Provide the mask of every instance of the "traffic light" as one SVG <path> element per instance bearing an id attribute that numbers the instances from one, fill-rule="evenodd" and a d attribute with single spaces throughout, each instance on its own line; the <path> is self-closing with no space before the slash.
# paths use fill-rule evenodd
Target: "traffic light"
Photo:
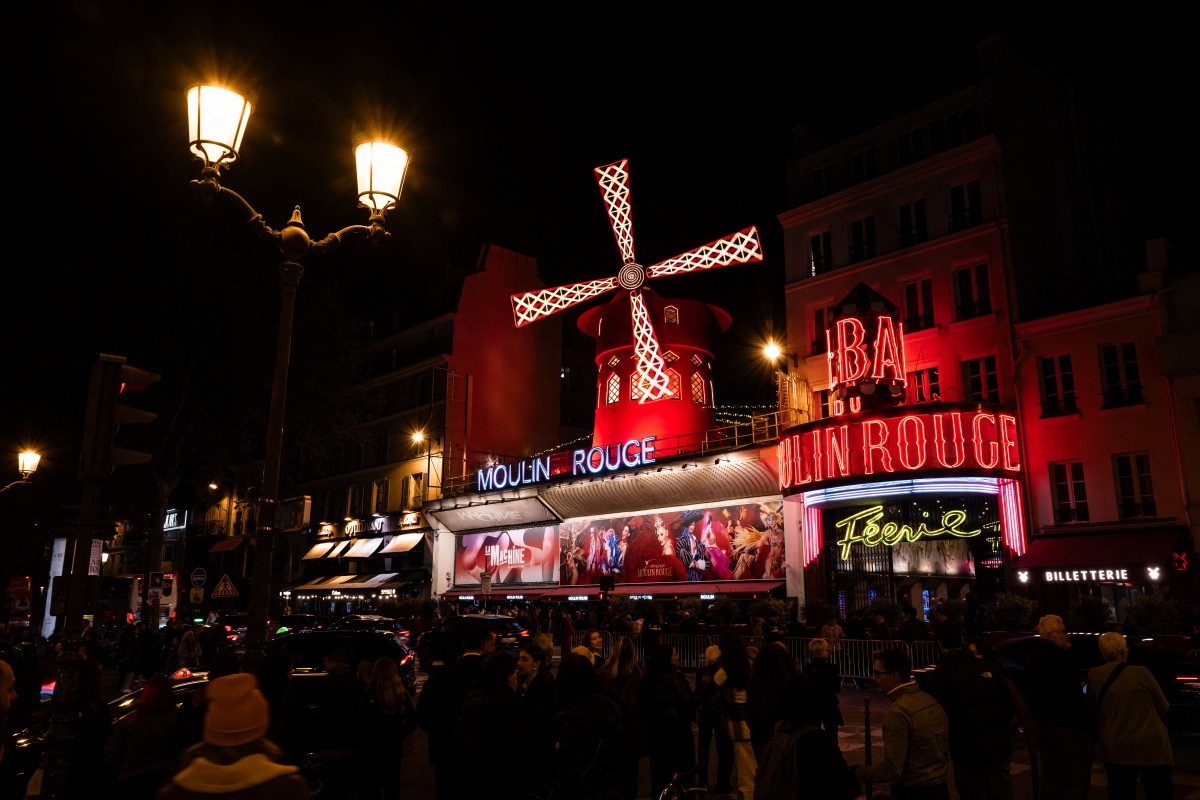
<path id="1" fill-rule="evenodd" d="M 147 463 L 151 458 L 150 454 L 115 446 L 112 439 L 121 424 L 147 424 L 156 419 L 156 414 L 125 406 L 120 402 L 124 393 L 145 389 L 160 379 L 159 375 L 130 366 L 122 356 L 101 354 L 92 371 L 85 422 L 85 434 L 80 474 L 82 479 L 103 480 L 115 466 Z"/>

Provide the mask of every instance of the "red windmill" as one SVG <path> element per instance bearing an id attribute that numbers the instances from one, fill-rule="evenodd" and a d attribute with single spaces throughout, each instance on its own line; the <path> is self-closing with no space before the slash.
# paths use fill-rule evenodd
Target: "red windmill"
<path id="1" fill-rule="evenodd" d="M 646 279 L 761 261 L 762 253 L 756 230 L 753 226 L 645 268 L 635 261 L 628 189 L 628 160 L 621 161 L 594 169 L 624 263 L 615 277 L 511 295 L 516 326 L 520 327 L 620 287 L 629 292 L 636 370 L 637 403 L 661 400 L 672 396 L 665 365 L 642 291 Z"/>

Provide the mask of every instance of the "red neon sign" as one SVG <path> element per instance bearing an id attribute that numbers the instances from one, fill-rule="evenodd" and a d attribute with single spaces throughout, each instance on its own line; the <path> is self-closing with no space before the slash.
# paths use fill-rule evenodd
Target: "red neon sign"
<path id="1" fill-rule="evenodd" d="M 906 369 L 903 338 L 903 325 L 888 316 L 878 316 L 876 320 L 873 338 L 869 340 L 866 326 L 857 317 L 839 319 L 833 327 L 826 331 L 828 379 L 830 390 L 841 384 L 855 384 L 861 381 L 871 381 L 906 385 Z"/>
<path id="2" fill-rule="evenodd" d="M 843 417 L 823 420 L 803 426 L 798 432 L 781 438 L 778 449 L 780 489 L 803 487 L 808 490 L 825 481 L 856 477 L 900 475 L 959 470 L 1011 475 L 1020 471 L 1016 416 L 998 410 L 942 405 L 937 412 L 912 413 L 912 408 L 901 409 L 894 413 L 853 420 Z"/>

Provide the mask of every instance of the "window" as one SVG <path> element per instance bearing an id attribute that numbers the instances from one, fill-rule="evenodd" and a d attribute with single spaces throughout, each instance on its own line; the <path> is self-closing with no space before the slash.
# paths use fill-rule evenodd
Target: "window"
<path id="1" fill-rule="evenodd" d="M 930 151 L 933 153 L 941 152 L 945 147 L 945 124 L 943 120 L 933 120 L 929 126 L 929 137 Z"/>
<path id="2" fill-rule="evenodd" d="M 673 363 L 679 359 L 678 355 L 671 351 L 667 351 L 662 356 L 665 364 L 669 364 Z"/>
<path id="3" fill-rule="evenodd" d="M 612 356 L 607 363 L 608 363 L 608 366 L 613 367 L 617 366 L 620 362 L 620 358 L 616 356 Z"/>
<path id="4" fill-rule="evenodd" d="M 388 509 L 389 493 L 389 479 L 383 479 L 374 482 L 374 490 L 375 494 L 374 503 L 374 512 L 379 514 L 386 513 Z"/>
<path id="5" fill-rule="evenodd" d="M 951 231 L 959 231 L 978 225 L 982 223 L 982 208 L 980 184 L 978 180 L 973 180 L 950 188 L 950 218 L 949 222 Z"/>
<path id="6" fill-rule="evenodd" d="M 1074 522 L 1085 522 L 1089 519 L 1085 481 L 1082 461 L 1051 463 L 1051 480 L 1053 492 L 1055 524 L 1064 524 Z"/>
<path id="7" fill-rule="evenodd" d="M 330 490 L 325 493 L 325 501 L 321 520 L 327 522 L 341 519 L 344 515 L 345 507 L 340 501 L 343 496 L 340 491 L 334 490 Z"/>
<path id="8" fill-rule="evenodd" d="M 820 418 L 823 419 L 831 417 L 830 406 L 830 394 L 829 390 L 821 390 L 813 392 L 820 411 Z"/>
<path id="9" fill-rule="evenodd" d="M 900 247 L 906 247 L 928 240 L 925 204 L 923 197 L 907 203 L 901 204 L 899 208 L 899 224 L 898 241 Z"/>
<path id="10" fill-rule="evenodd" d="M 953 277 L 957 320 L 965 320 L 991 314 L 990 291 L 987 262 L 982 262 L 972 266 L 958 269 L 953 272 Z"/>
<path id="11" fill-rule="evenodd" d="M 829 271 L 832 267 L 831 254 L 831 231 L 826 231 L 810 237 L 810 271 L 813 276 Z"/>
<path id="12" fill-rule="evenodd" d="M 371 466 L 388 463 L 390 455 L 390 432 L 386 430 L 376 434 L 372 446 L 372 457 L 370 462 Z"/>
<path id="13" fill-rule="evenodd" d="M 679 324 L 679 311 L 677 307 L 673 306 L 668 306 L 664 308 L 664 324 Z"/>
<path id="14" fill-rule="evenodd" d="M 607 381 L 606 404 L 612 404 L 618 402 L 620 398 L 620 389 L 621 379 L 619 374 L 614 373 L 609 376 Z"/>
<path id="15" fill-rule="evenodd" d="M 1142 517 L 1154 517 L 1156 513 L 1150 470 L 1150 462 L 1148 453 L 1137 453 L 1113 456 L 1119 516 L 1123 519 Z"/>
<path id="16" fill-rule="evenodd" d="M 354 484 L 349 487 L 348 494 L 348 503 L 347 516 L 353 518 L 360 518 L 363 514 L 363 510 L 364 494 L 365 488 L 363 484 Z"/>
<path id="17" fill-rule="evenodd" d="M 704 379 L 698 372 L 692 374 L 691 381 L 691 393 L 693 401 L 702 405 L 704 404 L 705 394 Z"/>
<path id="18" fill-rule="evenodd" d="M 987 356 L 982 358 L 964 361 L 962 365 L 965 394 L 965 400 L 972 402 L 999 402 L 1000 398 L 998 389 L 996 360 L 996 356 Z"/>
<path id="19" fill-rule="evenodd" d="M 1135 342 L 1125 342 L 1118 344 L 1107 344 L 1100 347 L 1103 408 L 1135 404 L 1143 402 Z"/>
<path id="20" fill-rule="evenodd" d="M 836 308 L 832 306 L 813 309 L 813 328 L 812 355 L 826 353 L 828 341 L 825 333 L 832 328 L 834 323 L 834 315 Z"/>
<path id="21" fill-rule="evenodd" d="M 904 309 L 904 324 L 906 332 L 913 332 L 926 329 L 934 326 L 934 308 L 932 292 L 932 278 L 923 278 L 903 285 Z"/>
<path id="22" fill-rule="evenodd" d="M 678 400 L 681 399 L 681 382 L 679 373 L 673 369 L 668 369 L 666 372 L 668 379 L 668 387 L 667 391 L 670 399 Z"/>
<path id="23" fill-rule="evenodd" d="M 690 359 L 691 363 L 695 366 L 699 366 L 702 364 L 702 360 L 696 353 Z"/>
<path id="24" fill-rule="evenodd" d="M 850 262 L 853 263 L 875 257 L 875 222 L 873 216 L 868 216 L 850 223 Z"/>
<path id="25" fill-rule="evenodd" d="M 937 367 L 932 367 L 908 373 L 907 400 L 909 404 L 934 402 L 940 399 L 939 371 Z"/>
<path id="26" fill-rule="evenodd" d="M 413 482 L 410 476 L 406 475 L 401 478 L 400 493 L 400 505 L 402 509 L 412 508 L 412 490 Z"/>
<path id="27" fill-rule="evenodd" d="M 1039 358 L 1041 396 L 1042 394 L 1042 417 L 1075 413 L 1077 409 L 1071 358 L 1069 353 L 1055 357 Z"/>
<path id="28" fill-rule="evenodd" d="M 875 177 L 877 173 L 876 164 L 875 152 L 873 148 L 868 149 L 851 155 L 851 179 L 852 183 L 858 183 Z"/>

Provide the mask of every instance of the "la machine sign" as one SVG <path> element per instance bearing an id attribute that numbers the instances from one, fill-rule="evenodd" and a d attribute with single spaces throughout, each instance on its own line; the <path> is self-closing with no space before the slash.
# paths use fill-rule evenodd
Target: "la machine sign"
<path id="1" fill-rule="evenodd" d="M 915 406 L 863 417 L 836 417 L 804 425 L 796 432 L 781 438 L 778 448 L 780 489 L 810 489 L 827 481 L 852 478 L 887 479 L 948 471 L 986 473 L 1002 475 L 1020 472 L 1016 416 L 981 406 L 938 404 L 919 411 Z"/>

